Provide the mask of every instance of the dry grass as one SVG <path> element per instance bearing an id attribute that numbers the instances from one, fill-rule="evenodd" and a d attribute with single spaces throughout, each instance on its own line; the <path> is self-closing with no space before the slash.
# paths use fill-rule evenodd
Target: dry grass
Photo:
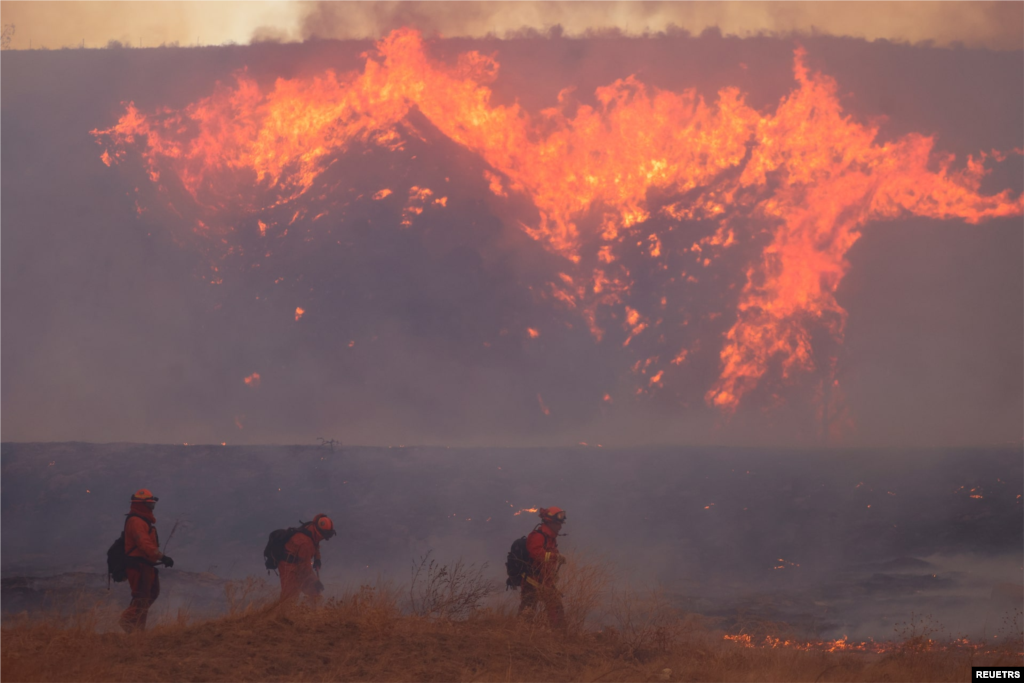
<path id="1" fill-rule="evenodd" d="M 946 652 L 919 649 L 912 633 L 908 646 L 886 656 L 779 649 L 746 648 L 728 641 L 697 618 L 677 613 L 658 589 L 610 589 L 608 574 L 595 565 L 569 565 L 562 579 L 566 609 L 573 622 L 565 632 L 550 631 L 542 618 L 522 619 L 515 617 L 517 594 L 508 593 L 490 607 L 466 610 L 462 619 L 402 613 L 405 593 L 385 584 L 364 587 L 318 606 L 306 604 L 288 605 L 266 600 L 269 591 L 257 581 L 242 582 L 232 588 L 230 615 L 193 624 L 188 617 L 167 620 L 143 634 L 99 633 L 111 615 L 85 605 L 78 616 L 20 619 L 3 626 L 0 665 L 4 681 L 341 681 L 900 681 L 968 681 L 971 664 L 1022 664 L 1017 648 L 982 656 L 969 649 Z M 438 592 L 460 603 L 449 587 Z M 464 586 L 479 589 L 468 573 Z"/>

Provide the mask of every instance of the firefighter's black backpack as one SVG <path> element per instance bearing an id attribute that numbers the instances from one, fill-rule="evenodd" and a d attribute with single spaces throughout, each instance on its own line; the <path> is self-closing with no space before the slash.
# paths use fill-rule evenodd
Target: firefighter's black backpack
<path id="1" fill-rule="evenodd" d="M 126 570 L 130 561 L 125 551 L 125 532 L 123 529 L 121 534 L 108 549 L 107 556 L 108 577 L 115 582 L 122 582 L 128 579 Z M 126 516 L 125 525 L 130 517 L 137 517 L 145 521 L 151 530 L 152 524 L 142 516 L 134 514 L 130 514 Z"/>
<path id="2" fill-rule="evenodd" d="M 524 576 L 532 573 L 532 563 L 527 548 L 527 537 L 524 536 L 513 542 L 510 550 L 507 555 L 506 564 L 507 573 L 508 577 L 506 581 L 506 591 L 510 588 L 515 589 L 521 586 Z"/>
<path id="3" fill-rule="evenodd" d="M 268 571 L 277 570 L 279 564 L 287 559 L 288 553 L 285 548 L 285 546 L 295 533 L 303 533 L 312 539 L 312 533 L 304 527 L 306 523 L 300 521 L 300 528 L 292 527 L 285 529 L 274 530 L 270 535 L 264 551 L 265 566 Z"/>

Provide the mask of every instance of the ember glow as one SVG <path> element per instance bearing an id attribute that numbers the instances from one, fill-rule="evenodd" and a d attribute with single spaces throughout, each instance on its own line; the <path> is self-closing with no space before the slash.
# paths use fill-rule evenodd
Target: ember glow
<path id="1" fill-rule="evenodd" d="M 541 412 L 546 416 L 550 416 L 550 410 L 545 404 L 541 395 L 542 394 L 537 393 L 537 399 Z"/>
<path id="2" fill-rule="evenodd" d="M 783 649 L 783 648 L 808 651 L 889 654 L 905 651 L 908 647 L 906 643 L 899 641 L 878 641 L 872 640 L 852 641 L 846 636 L 833 640 L 810 640 L 784 639 L 766 635 L 763 640 L 757 640 L 748 634 L 724 635 L 724 639 L 746 648 Z M 924 638 L 912 646 L 918 651 L 956 651 L 974 653 L 979 653 L 996 650 L 992 644 L 972 641 L 967 638 L 959 638 L 943 641 Z"/>
<path id="3" fill-rule="evenodd" d="M 729 415 L 766 378 L 786 384 L 800 374 L 820 373 L 819 400 L 828 422 L 842 414 L 842 393 L 835 373 L 847 315 L 834 296 L 848 269 L 847 254 L 866 225 L 911 215 L 976 224 L 991 218 L 1021 215 L 1024 204 L 1008 190 L 985 196 L 979 187 L 990 167 L 1018 151 L 983 151 L 962 161 L 935 150 L 933 138 L 915 133 L 880 142 L 876 125 L 855 120 L 843 111 L 834 79 L 809 69 L 803 48 L 793 51 L 793 88 L 770 112 L 753 109 L 737 87 L 722 87 L 710 103 L 693 91 L 673 92 L 650 87 L 633 75 L 596 89 L 594 106 L 577 103 L 567 88 L 556 106 L 533 114 L 517 104 L 492 105 L 489 86 L 500 68 L 495 58 L 467 51 L 452 65 L 430 59 L 418 32 L 403 28 L 379 41 L 360 72 L 285 79 L 263 88 L 245 73 L 185 108 L 142 112 L 131 102 L 113 127 L 94 131 L 106 165 L 118 165 L 131 154 L 140 154 L 150 179 L 166 197 L 171 183 L 184 189 L 202 217 L 189 231 L 213 253 L 233 249 L 234 226 L 221 216 L 239 211 L 256 217 L 262 239 L 288 228 L 270 222 L 270 210 L 295 206 L 291 221 L 316 220 L 338 208 L 309 209 L 323 171 L 358 143 L 395 151 L 418 132 L 409 114 L 425 117 L 439 132 L 485 162 L 484 179 L 497 201 L 528 200 L 537 211 L 531 223 L 515 219 L 515 226 L 564 262 L 549 284 L 550 304 L 583 323 L 597 343 L 609 343 L 612 329 L 622 353 L 642 353 L 636 396 L 677 384 L 698 344 L 680 342 L 673 331 L 690 324 L 689 313 L 672 293 L 701 280 L 702 272 L 741 244 L 761 244 L 760 256 L 745 265 L 734 310 L 709 313 L 732 321 L 720 340 L 704 340 L 718 349 L 719 372 L 703 399 Z M 408 192 L 379 189 L 372 200 L 403 202 L 401 225 L 411 229 L 424 210 L 444 211 L 448 200 L 433 189 L 414 186 Z M 657 274 L 666 292 L 652 300 L 635 296 L 635 254 L 641 255 L 647 280 Z M 694 222 L 708 228 L 704 237 L 685 247 L 678 246 L 670 233 Z M 550 412 L 537 394 L 542 413 Z"/>

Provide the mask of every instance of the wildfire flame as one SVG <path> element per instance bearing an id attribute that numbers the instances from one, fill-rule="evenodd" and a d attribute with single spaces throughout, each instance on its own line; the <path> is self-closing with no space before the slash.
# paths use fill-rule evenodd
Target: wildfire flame
<path id="1" fill-rule="evenodd" d="M 484 178 L 495 197 L 526 196 L 537 208 L 538 220 L 518 227 L 566 262 L 565 277 L 551 283 L 554 301 L 579 314 L 599 343 L 615 321 L 624 321 L 625 347 L 638 338 L 659 338 L 666 298 L 654 305 L 627 303 L 634 279 L 621 258 L 627 249 L 639 249 L 656 269 L 671 256 L 693 261 L 672 282 L 698 283 L 694 268 L 706 268 L 726 250 L 753 239 L 750 218 L 771 230 L 760 257 L 747 266 L 735 311 L 719 353 L 720 375 L 705 395 L 706 402 L 730 414 L 772 369 L 786 382 L 799 373 L 824 372 L 828 403 L 840 397 L 833 350 L 823 368 L 812 347 L 812 329 L 822 328 L 836 345 L 842 342 L 847 315 L 834 296 L 849 266 L 845 256 L 869 222 L 912 215 L 977 223 L 995 217 L 1021 215 L 1024 203 L 1007 190 L 987 197 L 978 192 L 988 161 L 1006 158 L 1001 152 L 981 153 L 957 168 L 951 155 L 933 152 L 933 138 L 914 133 L 889 141 L 878 141 L 878 127 L 856 121 L 842 110 L 833 78 L 808 70 L 804 49 L 794 50 L 794 87 L 770 113 L 751 108 L 738 88 L 725 86 L 710 103 L 691 90 L 678 93 L 649 87 L 633 75 L 595 90 L 597 104 L 573 106 L 570 90 L 562 93 L 559 105 L 532 115 L 517 105 L 492 105 L 489 84 L 497 75 L 498 61 L 475 52 L 463 53 L 454 66 L 428 59 L 420 33 L 402 28 L 379 41 L 360 72 L 278 80 L 265 89 L 246 73 L 183 109 L 143 113 L 131 102 L 116 125 L 92 133 L 107 146 L 100 159 L 109 166 L 123 161 L 127 148 L 138 149 L 154 184 L 175 178 L 200 208 L 213 214 L 228 206 L 255 213 L 293 202 L 309 192 L 330 162 L 358 141 L 397 150 L 411 130 L 407 116 L 414 108 L 445 136 L 481 157 L 489 167 Z M 641 394 L 680 373 L 690 350 L 676 346 L 659 354 Z M 681 252 L 673 252 L 666 234 L 682 221 L 713 220 L 717 229 Z M 445 206 L 428 188 L 412 187 L 401 222 L 408 226 L 428 206 Z M 194 230 L 205 239 L 223 242 L 225 229 L 207 221 Z M 660 204 L 647 199 L 650 189 L 670 199 Z M 382 188 L 372 199 L 383 200 L 392 190 Z"/>
<path id="2" fill-rule="evenodd" d="M 783 639 L 767 635 L 760 641 L 755 641 L 750 634 L 740 634 L 736 635 L 723 635 L 724 640 L 730 641 L 746 648 L 780 649 L 785 648 L 808 651 L 837 652 L 849 652 L 883 654 L 899 652 L 907 646 L 899 641 L 875 641 L 870 639 L 865 641 L 850 641 L 847 636 L 834 640 L 809 640 Z M 965 651 L 982 652 L 994 648 L 989 644 L 970 641 L 968 638 L 958 638 L 943 642 L 926 638 L 912 644 L 916 649 L 928 651 Z"/>
<path id="3" fill-rule="evenodd" d="M 512 516 L 518 516 L 524 513 L 535 513 L 539 512 L 539 508 L 534 507 L 532 508 L 527 508 L 521 509 L 515 512 Z"/>

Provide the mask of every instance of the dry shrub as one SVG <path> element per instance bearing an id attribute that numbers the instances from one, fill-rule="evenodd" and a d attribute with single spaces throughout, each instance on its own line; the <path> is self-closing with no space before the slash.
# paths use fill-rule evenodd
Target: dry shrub
<path id="1" fill-rule="evenodd" d="M 571 635 L 577 635 L 585 631 L 606 601 L 608 589 L 613 577 L 608 563 L 576 553 L 566 554 L 566 563 L 559 569 L 557 579 L 557 588 L 562 595 L 565 614 L 566 632 Z"/>
<path id="2" fill-rule="evenodd" d="M 678 609 L 672 607 L 663 589 L 659 587 L 645 586 L 637 591 L 628 585 L 612 591 L 610 597 L 609 613 L 614 622 L 620 643 L 626 656 L 636 659 L 647 659 L 654 655 L 668 652 L 679 642 L 684 631 L 684 622 Z"/>
<path id="3" fill-rule="evenodd" d="M 342 599 L 340 605 L 344 605 L 347 600 L 352 608 L 355 618 L 363 633 L 372 638 L 385 638 L 390 636 L 400 615 L 398 607 L 398 594 L 390 583 L 379 580 L 375 585 L 362 585 L 357 593 Z"/>
<path id="4" fill-rule="evenodd" d="M 275 592 L 273 587 L 269 585 L 263 577 L 249 576 L 241 580 L 227 582 L 224 587 L 226 601 L 228 609 L 228 616 L 238 616 L 267 606 L 275 600 Z"/>
<path id="5" fill-rule="evenodd" d="M 184 604 L 177 608 L 174 620 L 175 625 L 179 627 L 187 626 L 192 619 L 191 606 L 191 600 L 189 600 Z"/>
<path id="6" fill-rule="evenodd" d="M 30 612 L 25 611 L 11 617 L 5 616 L 4 626 L 39 627 L 60 631 L 81 632 L 94 632 L 107 630 L 116 626 L 121 610 L 128 605 L 119 606 L 111 602 L 109 596 L 98 599 L 94 593 L 82 590 L 69 595 L 57 596 L 48 596 L 44 603 L 47 607 Z"/>
<path id="7" fill-rule="evenodd" d="M 944 630 L 941 624 L 933 621 L 930 615 L 924 616 L 911 612 L 910 620 L 895 625 L 894 629 L 900 645 L 895 654 L 900 655 L 912 655 L 931 650 L 936 636 Z"/>
<path id="8" fill-rule="evenodd" d="M 100 632 L 115 629 L 120 610 L 101 601 L 79 597 L 75 598 L 71 606 L 63 610 L 52 609 L 33 613 L 22 613 L 13 619 L 5 620 L 2 632 L 2 676 L 4 680 L 83 680 L 94 677 L 91 673 L 103 666 L 104 652 L 93 643 Z"/>
<path id="9" fill-rule="evenodd" d="M 1003 617 L 998 633 L 1001 648 L 1009 652 L 1020 653 L 1024 652 L 1024 612 L 1020 607 L 1016 607 L 1011 614 L 1009 611 Z"/>
<path id="10" fill-rule="evenodd" d="M 414 561 L 411 570 L 411 581 L 409 591 L 410 612 L 418 616 L 449 620 L 465 619 L 479 609 L 481 602 L 495 591 L 494 583 L 484 578 L 483 573 L 488 565 L 466 564 L 461 558 L 450 564 L 443 564 L 432 558 L 432 550 L 421 557 L 418 562 Z"/>

